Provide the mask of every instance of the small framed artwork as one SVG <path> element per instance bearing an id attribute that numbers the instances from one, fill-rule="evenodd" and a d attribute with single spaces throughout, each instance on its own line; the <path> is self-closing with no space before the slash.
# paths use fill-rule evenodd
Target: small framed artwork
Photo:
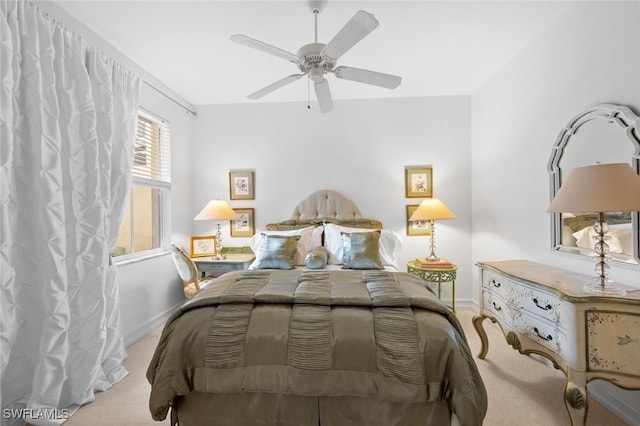
<path id="1" fill-rule="evenodd" d="M 255 200 L 254 190 L 255 186 L 254 181 L 254 172 L 251 170 L 234 170 L 229 172 L 229 178 L 230 200 Z"/>
<path id="2" fill-rule="evenodd" d="M 255 232 L 254 225 L 254 208 L 237 208 L 233 210 L 236 214 L 236 219 L 231 221 L 231 237 L 249 237 L 253 236 Z"/>
<path id="3" fill-rule="evenodd" d="M 407 231 L 406 232 L 408 236 L 418 236 L 431 235 L 431 230 L 429 224 L 427 220 L 415 221 L 409 221 L 409 219 L 417 208 L 420 206 L 418 205 L 406 205 L 406 216 L 407 222 L 406 227 Z"/>
<path id="4" fill-rule="evenodd" d="M 428 198 L 433 196 L 432 179 L 432 167 L 428 166 L 407 166 L 405 169 L 405 193 L 407 198 Z"/>
<path id="5" fill-rule="evenodd" d="M 217 240 L 217 236 L 191 236 L 191 257 L 197 257 L 214 256 L 216 251 Z"/>

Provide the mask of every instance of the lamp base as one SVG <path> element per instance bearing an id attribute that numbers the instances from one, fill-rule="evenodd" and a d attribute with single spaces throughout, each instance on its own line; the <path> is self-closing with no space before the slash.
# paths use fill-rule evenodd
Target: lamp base
<path id="1" fill-rule="evenodd" d="M 604 284 L 598 279 L 593 282 L 584 286 L 582 291 L 596 295 L 609 296 L 622 296 L 626 294 L 625 289 L 615 284 L 611 280 L 607 280 Z"/>

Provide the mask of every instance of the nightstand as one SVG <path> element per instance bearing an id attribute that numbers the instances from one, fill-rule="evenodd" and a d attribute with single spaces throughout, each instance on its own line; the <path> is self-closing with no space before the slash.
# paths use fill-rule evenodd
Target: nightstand
<path id="1" fill-rule="evenodd" d="M 455 283 L 457 272 L 457 266 L 453 263 L 451 268 L 444 269 L 440 268 L 432 268 L 420 266 L 416 261 L 411 261 L 407 263 L 407 272 L 420 278 L 426 282 L 437 284 L 437 290 L 438 298 L 441 298 L 441 291 L 442 283 L 451 283 L 451 308 L 455 313 Z"/>
<path id="2" fill-rule="evenodd" d="M 225 259 L 217 260 L 210 257 L 200 257 L 192 258 L 197 267 L 201 277 L 210 276 L 218 277 L 225 273 L 237 270 L 244 270 L 248 268 L 254 260 L 255 256 L 249 247 L 224 247 L 222 253 L 225 257 Z"/>

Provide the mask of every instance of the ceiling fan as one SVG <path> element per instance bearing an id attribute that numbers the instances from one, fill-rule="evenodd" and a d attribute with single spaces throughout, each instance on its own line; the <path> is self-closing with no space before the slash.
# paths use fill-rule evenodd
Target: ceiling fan
<path id="1" fill-rule="evenodd" d="M 395 89 L 401 83 L 401 77 L 389 74 L 357 68 L 342 66 L 335 67 L 337 60 L 346 52 L 377 27 L 379 23 L 374 15 L 362 10 L 358 11 L 334 37 L 328 44 L 318 43 L 317 38 L 317 19 L 318 15 L 326 4 L 326 0 L 321 1 L 307 1 L 314 15 L 315 31 L 315 42 L 303 46 L 294 54 L 274 46 L 241 34 L 232 35 L 230 39 L 235 42 L 280 57 L 297 65 L 301 73 L 293 74 L 277 81 L 249 95 L 248 99 L 258 99 L 270 93 L 307 75 L 309 79 L 313 81 L 317 100 L 321 112 L 326 113 L 333 110 L 333 102 L 328 82 L 325 78 L 325 74 L 332 73 L 338 78 L 359 82 L 391 89 Z"/>

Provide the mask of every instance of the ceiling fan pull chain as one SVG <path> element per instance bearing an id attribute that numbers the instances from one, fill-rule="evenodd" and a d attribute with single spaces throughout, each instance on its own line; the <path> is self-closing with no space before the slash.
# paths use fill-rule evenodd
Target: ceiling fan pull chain
<path id="1" fill-rule="evenodd" d="M 310 109 L 311 109 L 310 104 L 310 80 L 309 76 L 307 76 L 308 88 L 308 103 L 307 108 Z"/>

